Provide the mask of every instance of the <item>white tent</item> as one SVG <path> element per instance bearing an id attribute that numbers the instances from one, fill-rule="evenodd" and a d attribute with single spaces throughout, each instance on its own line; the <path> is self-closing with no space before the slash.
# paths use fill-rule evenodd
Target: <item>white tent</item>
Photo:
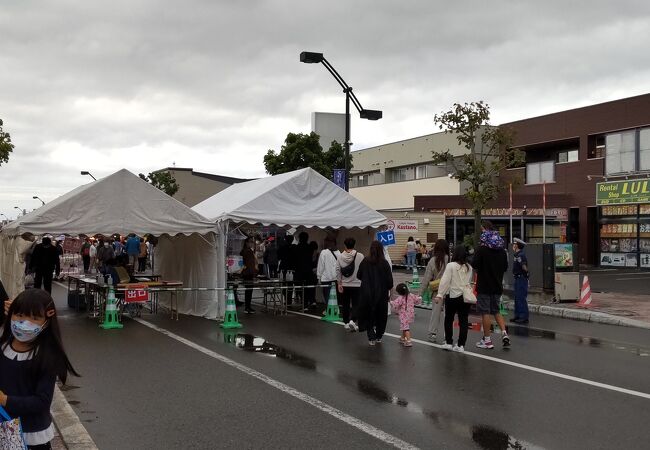
<path id="1" fill-rule="evenodd" d="M 79 187 L 6 225 L 0 232 L 0 275 L 10 294 L 14 296 L 22 290 L 22 276 L 24 272 L 22 253 L 25 249 L 24 240 L 20 237 L 25 233 L 40 235 L 46 234 L 89 235 L 101 234 L 105 235 L 134 233 L 140 235 L 149 233 L 159 237 L 155 252 L 156 269 L 164 279 L 181 280 L 186 286 L 199 287 L 215 287 L 216 259 L 216 247 L 215 224 L 127 170 L 123 169 L 107 177 Z M 214 291 L 204 291 L 179 294 L 179 311 L 213 318 L 221 315 Z"/>
<path id="2" fill-rule="evenodd" d="M 345 229 L 360 242 L 369 243 L 374 237 L 374 233 L 369 230 L 385 225 L 387 221 L 386 217 L 373 210 L 311 168 L 306 168 L 283 174 L 235 184 L 194 206 L 193 210 L 209 218 L 217 224 L 219 241 L 217 248 L 219 267 L 217 274 L 217 284 L 224 287 L 226 282 L 225 253 L 227 232 L 231 224 L 244 223 L 262 225 L 274 225 L 290 228 Z M 223 309 L 223 297 L 220 297 L 221 306 Z"/>
<path id="3" fill-rule="evenodd" d="M 243 222 L 254 224 L 287 226 L 313 228 L 376 228 L 386 224 L 387 218 L 373 210 L 311 168 L 306 168 L 283 174 L 235 184 L 194 206 L 193 210 L 215 221 L 229 220 L 235 223 Z"/>

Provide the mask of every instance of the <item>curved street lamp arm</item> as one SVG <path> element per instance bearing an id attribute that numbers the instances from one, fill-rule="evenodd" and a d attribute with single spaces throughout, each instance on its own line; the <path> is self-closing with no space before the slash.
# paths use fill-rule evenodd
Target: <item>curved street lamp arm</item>
<path id="1" fill-rule="evenodd" d="M 354 93 L 352 89 L 338 73 L 330 63 L 323 57 L 321 62 L 337 81 L 343 89 L 344 92 L 349 95 L 352 101 L 359 113 L 361 113 L 363 109 L 359 101 Z"/>

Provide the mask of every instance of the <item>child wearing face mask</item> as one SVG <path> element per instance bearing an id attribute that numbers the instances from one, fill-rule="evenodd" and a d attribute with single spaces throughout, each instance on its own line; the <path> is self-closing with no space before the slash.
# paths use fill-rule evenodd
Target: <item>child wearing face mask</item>
<path id="1" fill-rule="evenodd" d="M 29 449 L 51 449 L 50 442 L 55 435 L 50 410 L 56 378 L 65 383 L 69 373 L 79 376 L 71 364 L 63 347 L 54 303 L 52 298 L 46 291 L 38 289 L 28 289 L 17 296 L 11 304 L 0 337 L 0 404 L 11 417 L 21 419 L 25 442 Z"/>

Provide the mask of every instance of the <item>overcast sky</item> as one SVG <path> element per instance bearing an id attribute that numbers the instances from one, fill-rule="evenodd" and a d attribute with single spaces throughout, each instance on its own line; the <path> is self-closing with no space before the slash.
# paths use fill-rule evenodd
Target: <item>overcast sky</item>
<path id="1" fill-rule="evenodd" d="M 311 111 L 344 112 L 344 95 L 325 67 L 298 63 L 301 50 L 321 51 L 352 87 L 365 108 L 383 110 L 384 118 L 376 123 L 352 117 L 353 150 L 436 132 L 432 117 L 454 103 L 484 99 L 490 104 L 494 124 L 650 92 L 650 1 L 536 1 L 344 0 L 312 1 L 248 0 L 28 1 L 0 0 L 0 116 L 16 147 L 7 164 L 0 166 L 0 213 L 16 218 L 15 205 L 31 210 L 41 203 L 31 197 L 36 194 L 47 202 L 89 180 L 78 172 L 89 169 L 98 179 L 124 167 L 137 174 L 172 165 L 237 177 L 263 176 L 262 158 L 268 149 L 279 149 L 288 132 L 309 132 Z"/>

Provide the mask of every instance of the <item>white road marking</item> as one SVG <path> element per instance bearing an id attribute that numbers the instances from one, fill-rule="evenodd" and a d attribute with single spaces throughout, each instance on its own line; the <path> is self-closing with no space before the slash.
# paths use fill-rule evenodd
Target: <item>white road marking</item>
<path id="1" fill-rule="evenodd" d="M 600 388 L 630 395 L 650 400 L 650 394 L 643 392 L 628 389 L 565 374 L 510 361 L 466 350 L 463 354 L 472 357 L 474 357 L 534 372 L 584 384 Z M 441 345 L 417 339 L 412 339 L 413 342 L 441 349 Z M 321 319 L 320 317 L 313 315 L 299 312 L 289 311 L 290 313 L 303 316 L 317 319 Z M 401 336 L 391 333 L 385 333 L 385 335 L 399 339 Z M 333 322 L 336 324 L 343 325 L 343 322 Z"/>
<path id="2" fill-rule="evenodd" d="M 156 325 L 139 318 L 132 318 L 137 322 L 169 337 L 221 362 L 230 366 L 275 388 L 300 400 L 369 435 L 399 449 L 417 450 L 419 448 L 411 444 L 385 432 L 332 406 L 293 388 L 264 374 L 228 358 Z"/>

